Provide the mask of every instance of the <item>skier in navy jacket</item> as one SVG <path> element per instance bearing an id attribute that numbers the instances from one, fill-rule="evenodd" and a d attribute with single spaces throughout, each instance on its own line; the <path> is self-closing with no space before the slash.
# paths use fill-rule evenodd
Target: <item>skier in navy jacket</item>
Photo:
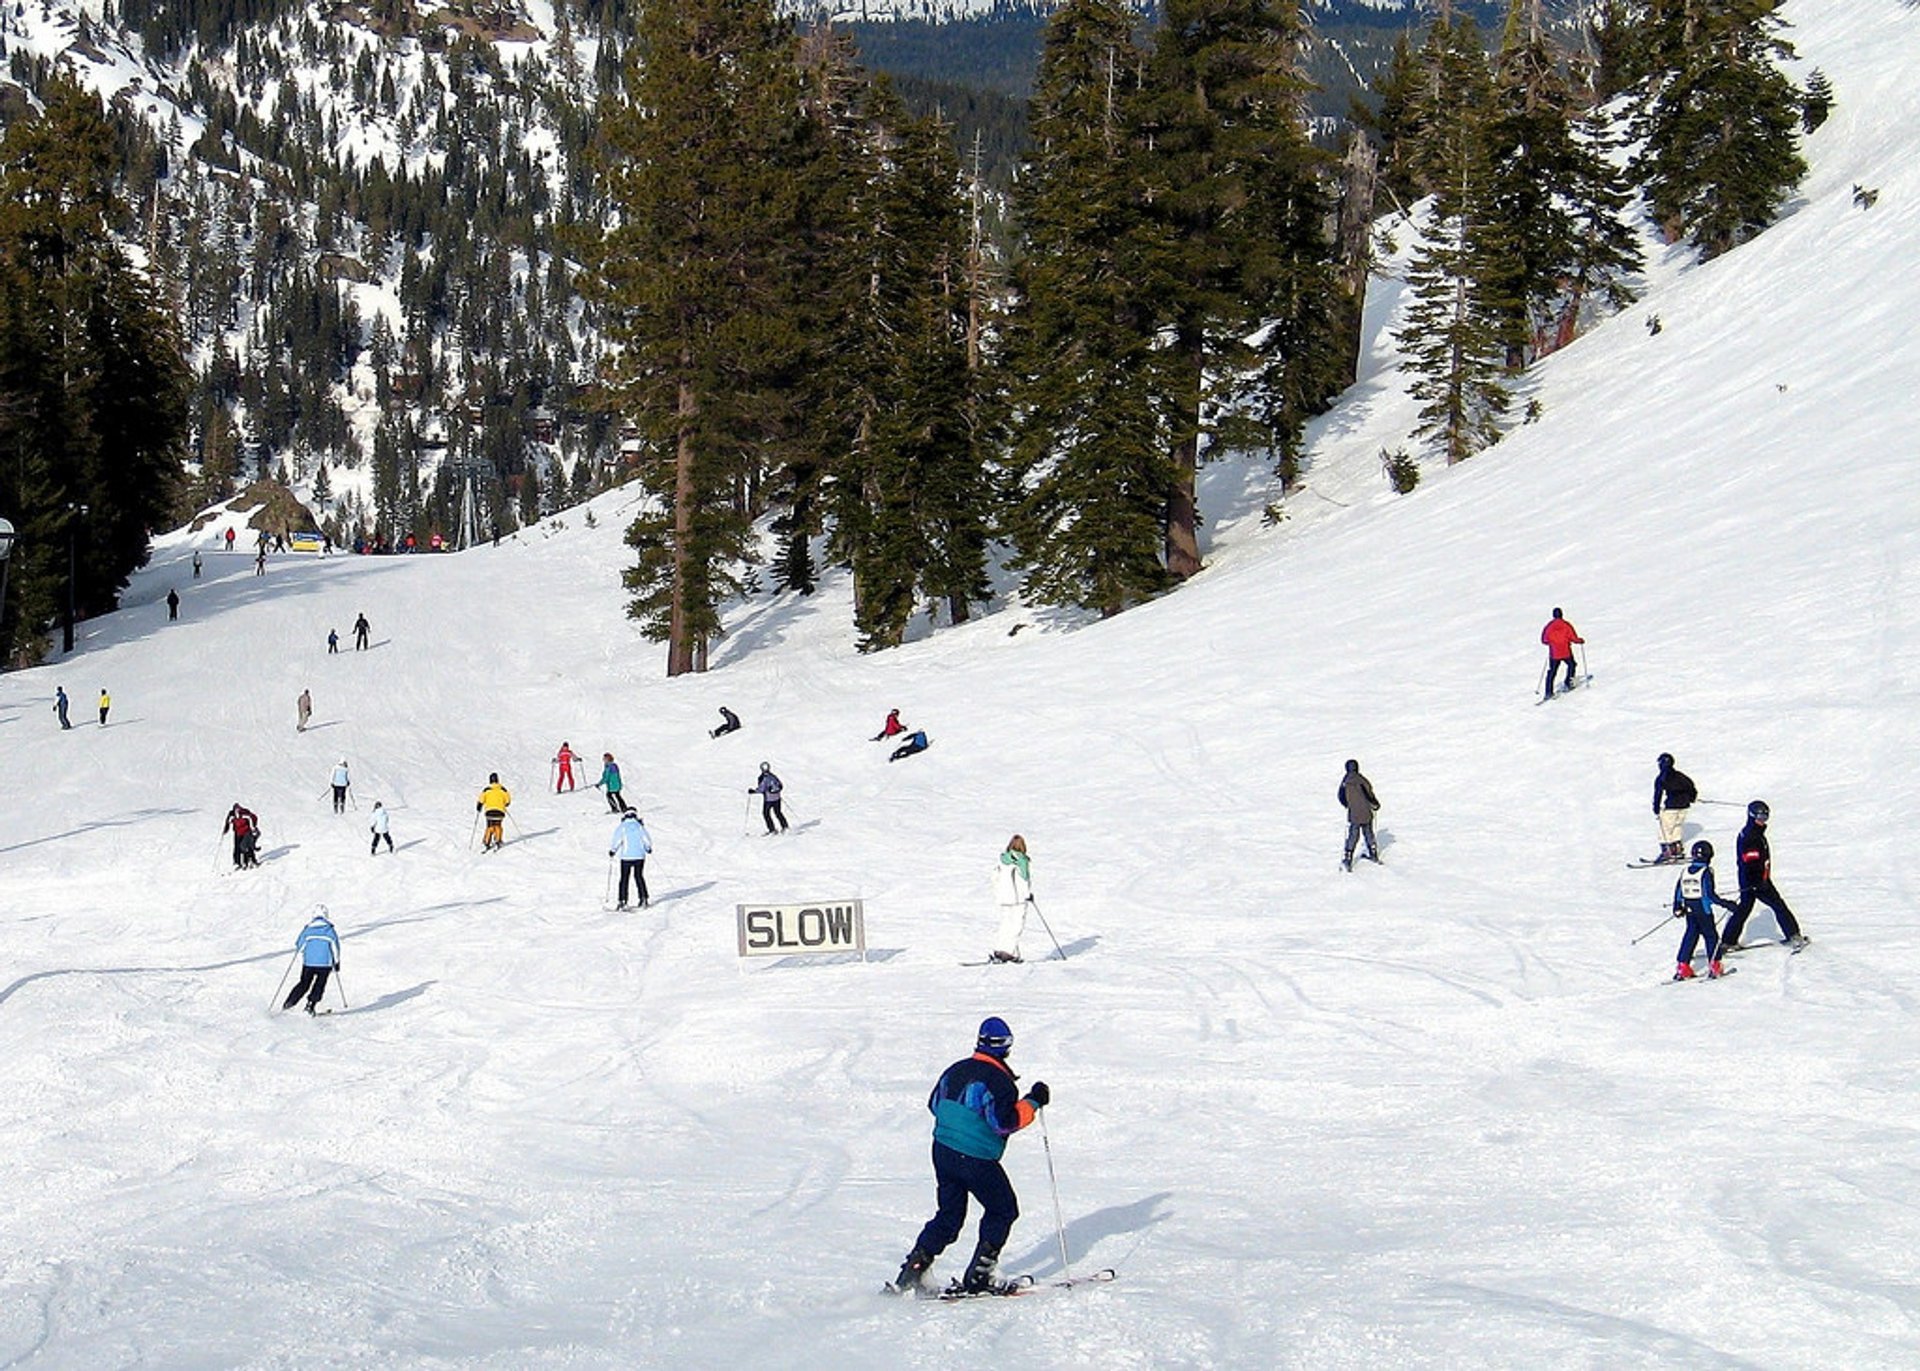
<path id="1" fill-rule="evenodd" d="M 1694 979 L 1692 959 L 1696 941 L 1703 942 L 1709 965 L 1709 979 L 1722 976 L 1721 947 L 1712 910 L 1715 904 L 1731 911 L 1736 907 L 1716 894 L 1711 866 L 1714 850 L 1710 842 L 1701 840 L 1694 843 L 1691 852 L 1692 860 L 1676 883 L 1673 899 L 1673 915 L 1688 920 L 1680 945 L 1674 980 Z"/>
<path id="2" fill-rule="evenodd" d="M 1050 1100 L 1049 1086 L 1040 1081 L 1021 1099 L 1006 1058 L 1014 1041 L 1009 1026 L 997 1016 L 981 1022 L 973 1055 L 950 1066 L 935 1085 L 927 1104 L 934 1117 L 932 1156 L 936 1179 L 937 1211 L 921 1232 L 892 1286 L 897 1293 L 917 1292 L 931 1263 L 958 1237 L 965 1222 L 969 1194 L 978 1199 L 984 1208 L 977 1245 L 959 1289 L 969 1294 L 993 1291 L 994 1266 L 1019 1212 L 1015 1193 L 1000 1161 L 1008 1136 L 1030 1125 Z"/>
<path id="3" fill-rule="evenodd" d="M 1742 948 L 1740 939 L 1756 902 L 1765 905 L 1775 914 L 1784 942 L 1796 952 L 1804 948 L 1809 941 L 1771 880 L 1770 873 L 1770 848 L 1765 832 L 1771 810 L 1765 801 L 1755 800 L 1748 806 L 1748 822 L 1738 835 L 1736 855 L 1740 894 L 1739 902 L 1726 926 L 1724 941 L 1730 951 Z"/>
<path id="4" fill-rule="evenodd" d="M 317 1004 L 323 996 L 329 978 L 340 966 L 340 946 L 338 936 L 328 917 L 329 911 L 325 905 L 315 905 L 310 920 L 296 939 L 296 951 L 302 962 L 302 975 L 283 1004 L 281 1009 L 290 1009 L 305 993 L 307 997 L 306 1012 L 311 1015 L 315 1014 Z"/>

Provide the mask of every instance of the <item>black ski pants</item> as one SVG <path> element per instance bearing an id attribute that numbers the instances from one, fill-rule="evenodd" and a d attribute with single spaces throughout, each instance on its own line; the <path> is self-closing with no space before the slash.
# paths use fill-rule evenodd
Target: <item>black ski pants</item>
<path id="1" fill-rule="evenodd" d="M 333 788 L 333 808 L 335 813 L 345 812 L 347 799 L 347 786 L 335 784 Z"/>
<path id="2" fill-rule="evenodd" d="M 965 1223 L 969 1195 L 979 1200 L 984 1211 L 979 1228 L 977 1252 L 997 1256 L 1019 1214 L 1018 1202 L 1001 1162 L 968 1156 L 935 1141 L 931 1149 L 936 1180 L 937 1212 L 922 1230 L 914 1246 L 932 1256 L 937 1256 L 957 1239 Z"/>
<path id="3" fill-rule="evenodd" d="M 632 880 L 637 900 L 643 905 L 647 903 L 649 895 L 644 876 L 645 859 L 623 859 L 620 863 L 619 902 L 623 905 L 628 902 L 629 880 Z"/>
<path id="4" fill-rule="evenodd" d="M 1752 886 L 1742 888 L 1739 900 L 1728 920 L 1722 935 L 1723 942 L 1734 942 L 1739 940 L 1756 903 L 1764 905 L 1774 913 L 1784 939 L 1792 939 L 1800 935 L 1800 929 L 1794 916 L 1770 879 L 1765 879 Z"/>
<path id="5" fill-rule="evenodd" d="M 1364 836 L 1368 858 L 1378 859 L 1378 849 L 1372 823 L 1359 824 L 1349 821 L 1344 850 L 1344 859 L 1350 863 L 1360 838 Z"/>
<path id="6" fill-rule="evenodd" d="M 1565 669 L 1565 680 L 1564 689 L 1571 690 L 1574 685 L 1576 666 L 1575 660 L 1570 654 L 1567 658 L 1557 659 L 1550 655 L 1544 694 L 1550 697 L 1554 692 L 1555 678 L 1563 664 Z"/>
<path id="7" fill-rule="evenodd" d="M 393 845 L 390 833 L 381 833 L 377 832 L 373 834 L 370 850 L 370 856 L 378 852 L 380 843 L 384 840 L 390 853 L 394 851 Z"/>
<path id="8" fill-rule="evenodd" d="M 303 965 L 301 977 L 282 1006 L 283 1010 L 292 1008 L 305 994 L 309 1006 L 317 1006 L 323 996 L 333 968 L 329 966 L 317 966 Z"/>
<path id="9" fill-rule="evenodd" d="M 778 831 L 784 832 L 790 827 L 784 815 L 781 799 L 776 797 L 766 797 L 763 804 L 763 817 L 768 834 L 776 833 L 776 819 L 778 823 Z"/>

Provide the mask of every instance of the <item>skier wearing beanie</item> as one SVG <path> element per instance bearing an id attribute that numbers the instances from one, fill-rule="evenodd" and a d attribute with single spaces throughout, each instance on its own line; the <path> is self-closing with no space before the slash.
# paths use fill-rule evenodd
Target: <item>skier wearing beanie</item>
<path id="1" fill-rule="evenodd" d="M 1345 764 L 1345 774 L 1337 790 L 1337 799 L 1347 812 L 1348 824 L 1342 863 L 1343 869 L 1351 871 L 1354 854 L 1359 839 L 1364 836 L 1366 844 L 1366 858 L 1378 864 L 1380 860 L 1374 829 L 1374 817 L 1381 806 L 1368 780 L 1360 771 L 1357 760 L 1348 759 Z"/>
<path id="2" fill-rule="evenodd" d="M 1672 754 L 1663 752 L 1657 759 L 1658 771 L 1653 791 L 1653 811 L 1660 825 L 1661 849 L 1659 862 L 1677 862 L 1682 860 L 1685 821 L 1688 811 L 1697 798 L 1697 789 L 1691 779 L 1676 768 Z"/>
<path id="3" fill-rule="evenodd" d="M 1709 965 L 1709 979 L 1722 976 L 1721 947 L 1712 910 L 1714 904 L 1731 911 L 1737 907 L 1716 895 L 1711 864 L 1715 851 L 1710 842 L 1701 839 L 1692 846 L 1692 860 L 1676 883 L 1673 898 L 1673 916 L 1688 921 L 1680 945 L 1674 981 L 1693 979 L 1695 975 L 1691 961 L 1696 942 L 1703 942 Z"/>
<path id="4" fill-rule="evenodd" d="M 1000 1017 L 989 1017 L 980 1024 L 974 1054 L 948 1067 L 934 1087 L 927 1104 L 934 1117 L 932 1157 L 936 1180 L 937 1213 L 924 1227 L 891 1287 L 896 1293 L 919 1292 L 931 1263 L 959 1237 L 965 1221 L 969 1194 L 980 1201 L 983 1209 L 977 1244 L 965 1274 L 952 1288 L 966 1294 L 996 1293 L 1007 1288 L 994 1283 L 995 1264 L 1020 1210 L 1012 1186 L 1000 1161 L 1008 1136 L 1026 1127 L 1051 1100 L 1047 1084 L 1037 1081 L 1023 1099 L 1017 1094 L 1015 1075 L 1005 1062 L 1014 1040 L 1010 1028 Z"/>
<path id="5" fill-rule="evenodd" d="M 510 792 L 501 784 L 497 773 L 490 773 L 488 786 L 479 794 L 475 809 L 485 813 L 486 823 L 482 846 L 483 851 L 500 848 L 504 841 L 502 828 L 511 799 Z"/>

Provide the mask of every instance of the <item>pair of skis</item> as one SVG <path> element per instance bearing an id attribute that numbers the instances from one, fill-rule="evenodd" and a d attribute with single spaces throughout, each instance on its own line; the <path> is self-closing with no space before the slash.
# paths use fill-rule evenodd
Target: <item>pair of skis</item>
<path id="1" fill-rule="evenodd" d="M 1020 1297 L 1074 1288 L 1091 1284 L 1105 1284 L 1113 1282 L 1117 1277 L 1115 1268 L 1106 1268 L 1090 1273 L 1042 1281 L 1029 1273 L 976 1292 L 965 1290 L 957 1279 L 941 1292 L 915 1291 L 921 1298 L 932 1301 L 955 1302 L 980 1299 Z M 881 1293 L 892 1295 L 906 1293 L 889 1283 Z"/>

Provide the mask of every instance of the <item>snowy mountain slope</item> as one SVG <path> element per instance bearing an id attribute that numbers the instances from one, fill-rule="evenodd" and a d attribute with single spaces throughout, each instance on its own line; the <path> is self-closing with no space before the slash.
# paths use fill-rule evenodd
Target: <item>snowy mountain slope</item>
<path id="1" fill-rule="evenodd" d="M 1906 429 L 1917 365 L 1905 253 L 1920 219 L 1911 13 L 1888 1 L 1793 10 L 1801 53 L 1833 75 L 1841 105 L 1813 139 L 1804 203 L 1769 235 L 1705 268 L 1665 264 L 1647 301 L 1541 368 L 1542 421 L 1402 500 L 1385 494 L 1376 453 L 1407 427 L 1387 370 L 1321 427 L 1308 500 L 1277 530 L 1257 531 L 1245 496 L 1213 524 L 1212 569 L 1177 596 L 1078 631 L 1004 612 L 873 660 L 850 653 L 844 586 L 743 610 L 715 674 L 669 682 L 620 615 L 622 501 L 459 557 L 252 561 L 213 553 L 195 586 L 174 540 L 68 663 L 0 678 L 0 1033 L 10 1200 L 0 1224 L 0 1360 L 44 1365 L 953 1366 L 1909 1365 L 1920 1334 L 1912 1153 L 1920 1122 L 1906 1067 L 1920 985 L 1912 878 L 1919 486 Z M 1048 1133 L 1074 1266 L 1119 1265 L 1115 1286 L 984 1307 L 900 1305 L 874 1297 L 930 1209 L 924 1092 L 988 1012 L 1013 1022 L 1016 1069 L 1055 1088 Z M 1801 957 L 1757 948 L 1724 985 L 1667 986 L 1677 925 L 1629 946 L 1664 914 L 1671 874 L 1623 869 L 1656 841 L 1646 798 L 1663 748 L 1716 800 L 1772 802 L 1776 876 L 1816 943 Z M 731 919 L 738 900 L 864 896 L 872 964 L 738 967 Z M 617 755 L 658 843 L 648 912 L 603 913 L 609 819 L 598 794 L 544 794 L 547 761 L 560 741 Z M 986 873 L 1009 832 L 1031 841 L 1038 899 L 1070 960 L 972 969 L 994 926 Z M 312 1023 L 263 1013 L 313 900 L 341 923 L 351 1011 Z M 1027 1134 L 1007 1154 L 1024 1206 L 1006 1268 L 1058 1269 L 1046 1149 Z M 1334 784 L 1353 755 L 1381 793 L 1386 866 L 1340 873 Z M 1538 626 L 1559 603 L 1588 638 L 1595 689 L 1534 710 Z M 470 851 L 473 796 L 494 769 L 517 795 L 506 849 Z M 797 835 L 762 839 L 744 791 L 764 758 L 786 778 Z M 265 867 L 227 875 L 219 818 L 236 797 L 263 815 Z M 934 737 L 927 755 L 891 766 L 869 736 L 891 705 Z M 112 724 L 51 728 L 56 682 L 85 721 L 101 684 L 116 697 Z M 326 657 L 324 633 L 366 611 L 375 648 Z M 372 799 L 392 805 L 397 856 L 364 853 Z M 361 809 L 336 821 L 321 794 L 344 755 Z M 1740 810 L 1701 805 L 1694 825 L 1727 853 Z M 314 727 L 293 732 L 299 689 L 314 692 Z M 707 739 L 723 701 L 748 728 Z"/>

